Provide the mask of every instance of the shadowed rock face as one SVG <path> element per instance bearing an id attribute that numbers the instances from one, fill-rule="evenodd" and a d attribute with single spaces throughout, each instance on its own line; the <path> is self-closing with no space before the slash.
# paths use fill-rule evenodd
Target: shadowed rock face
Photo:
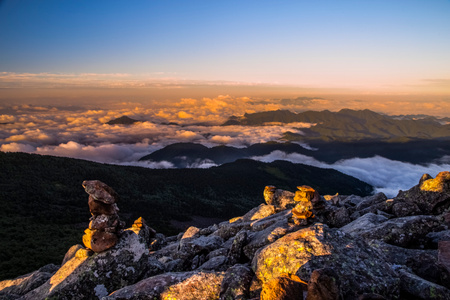
<path id="1" fill-rule="evenodd" d="M 447 172 L 443 172 L 434 179 L 425 174 L 418 185 L 390 200 L 382 193 L 367 197 L 335 195 L 323 197 L 309 187 L 302 186 L 294 193 L 269 186 L 263 192 L 265 202 L 244 215 L 206 228 L 192 227 L 176 236 L 166 237 L 147 226 L 141 217 L 129 228 L 121 231 L 117 212 L 94 215 L 89 227 L 91 241 L 99 234 L 117 236 L 117 243 L 97 253 L 78 245 L 70 248 L 61 267 L 48 268 L 53 272 L 39 271 L 14 280 L 0 282 L 0 299 L 136 299 L 221 299 L 310 299 L 450 299 L 449 234 L 449 204 L 446 198 L 450 191 Z M 98 199 L 115 197 L 113 192 L 104 184 L 92 181 L 87 183 L 90 200 L 110 205 Z M 405 209 L 409 203 L 415 204 L 414 209 Z"/>

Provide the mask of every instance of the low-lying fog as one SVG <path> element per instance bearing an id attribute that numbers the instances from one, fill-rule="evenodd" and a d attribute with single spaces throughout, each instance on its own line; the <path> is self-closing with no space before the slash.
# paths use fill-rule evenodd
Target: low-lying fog
<path id="1" fill-rule="evenodd" d="M 226 144 L 230 146 L 243 147 L 253 144 L 279 140 L 284 132 L 289 131 L 301 134 L 301 129 L 309 127 L 313 124 L 298 123 L 281 126 L 248 127 L 240 126 L 220 126 L 229 116 L 260 111 L 283 109 L 298 111 L 303 108 L 314 105 L 319 108 L 327 105 L 328 100 L 320 98 L 303 98 L 297 101 L 258 101 L 247 98 L 235 98 L 228 96 L 221 96 L 216 98 L 186 99 L 164 106 L 153 103 L 151 107 L 146 107 L 136 103 L 119 103 L 109 109 L 89 109 L 73 106 L 60 107 L 56 106 L 39 106 L 21 105 L 0 107 L 0 151 L 24 152 L 77 158 L 112 164 L 131 165 L 154 168 L 169 168 L 173 166 L 168 162 L 138 162 L 139 158 L 172 143 L 179 142 L 193 142 L 211 146 Z M 394 161 L 381 157 L 346 159 L 330 165 L 300 154 L 288 154 L 276 151 L 266 156 L 253 158 L 266 162 L 281 159 L 326 168 L 332 168 L 365 181 L 390 196 L 395 196 L 399 189 L 408 189 L 417 183 L 423 173 L 428 173 L 433 176 L 444 170 L 450 170 L 450 158 L 445 157 L 439 162 L 434 162 L 427 165 L 416 165 Z M 104 123 L 124 115 L 142 121 L 131 125 L 108 125 Z M 209 161 L 195 167 L 209 167 L 213 165 Z"/>

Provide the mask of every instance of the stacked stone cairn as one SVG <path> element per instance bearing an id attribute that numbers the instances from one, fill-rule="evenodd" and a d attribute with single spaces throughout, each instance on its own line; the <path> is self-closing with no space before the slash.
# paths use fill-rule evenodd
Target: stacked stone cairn
<path id="1" fill-rule="evenodd" d="M 124 223 L 120 221 L 118 214 L 119 210 L 116 203 L 118 202 L 119 198 L 118 194 L 110 187 L 102 182 L 97 180 L 85 180 L 82 184 L 89 196 L 88 203 L 90 211 L 92 215 L 90 219 L 89 228 L 86 229 L 83 238 L 83 245 L 97 253 L 104 251 L 114 246 L 118 241 L 118 236 L 124 227 Z"/>
<path id="2" fill-rule="evenodd" d="M 292 210 L 292 214 L 294 223 L 298 225 L 308 225 L 308 220 L 314 218 L 315 216 L 314 212 L 317 210 L 323 209 L 324 207 L 323 201 L 318 192 L 309 186 L 304 185 L 296 187 L 299 189 L 295 193 L 294 200 L 297 204 L 295 206 Z"/>

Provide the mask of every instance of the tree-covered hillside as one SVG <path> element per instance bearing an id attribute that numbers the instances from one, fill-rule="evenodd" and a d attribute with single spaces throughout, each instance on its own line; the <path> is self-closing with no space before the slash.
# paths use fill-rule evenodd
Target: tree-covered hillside
<path id="1" fill-rule="evenodd" d="M 262 192 L 266 185 L 274 185 L 280 188 L 295 191 L 296 186 L 306 184 L 315 188 L 322 194 L 352 194 L 367 195 L 372 191 L 372 187 L 354 178 L 330 169 L 322 169 L 304 165 L 280 161 L 267 164 L 249 160 L 242 160 L 209 169 L 151 169 L 101 164 L 75 159 L 17 153 L 0 153 L 0 259 L 0 279 L 10 278 L 36 269 L 48 263 L 59 264 L 68 248 L 73 244 L 80 243 L 83 232 L 87 227 L 90 216 L 88 209 L 88 197 L 81 185 L 82 181 L 94 179 L 101 180 L 117 191 L 120 196 L 119 215 L 129 225 L 139 216 L 143 216 L 154 229 L 165 234 L 173 234 L 177 232 L 171 225 L 170 220 L 187 220 L 192 216 L 212 217 L 226 219 L 240 215 L 263 202 Z"/>

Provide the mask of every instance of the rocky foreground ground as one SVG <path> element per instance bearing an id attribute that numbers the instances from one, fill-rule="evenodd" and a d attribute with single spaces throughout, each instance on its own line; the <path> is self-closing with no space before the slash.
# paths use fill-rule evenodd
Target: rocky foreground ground
<path id="1" fill-rule="evenodd" d="M 117 215 L 116 196 L 110 187 L 98 182 L 84 184 L 89 196 L 89 206 L 93 217 L 83 240 L 85 246 L 75 245 L 69 249 L 61 266 L 47 265 L 34 272 L 14 279 L 0 282 L 0 299 L 233 299 L 450 299 L 450 172 L 441 172 L 434 178 L 425 174 L 417 185 L 406 191 L 400 191 L 396 198 L 389 199 L 382 193 L 367 197 L 334 195 L 322 196 L 309 187 L 302 186 L 294 193 L 269 186 L 264 189 L 265 204 L 256 207 L 243 216 L 206 228 L 191 227 L 177 236 L 167 237 L 153 230 L 140 218 L 129 229 L 122 229 Z"/>

